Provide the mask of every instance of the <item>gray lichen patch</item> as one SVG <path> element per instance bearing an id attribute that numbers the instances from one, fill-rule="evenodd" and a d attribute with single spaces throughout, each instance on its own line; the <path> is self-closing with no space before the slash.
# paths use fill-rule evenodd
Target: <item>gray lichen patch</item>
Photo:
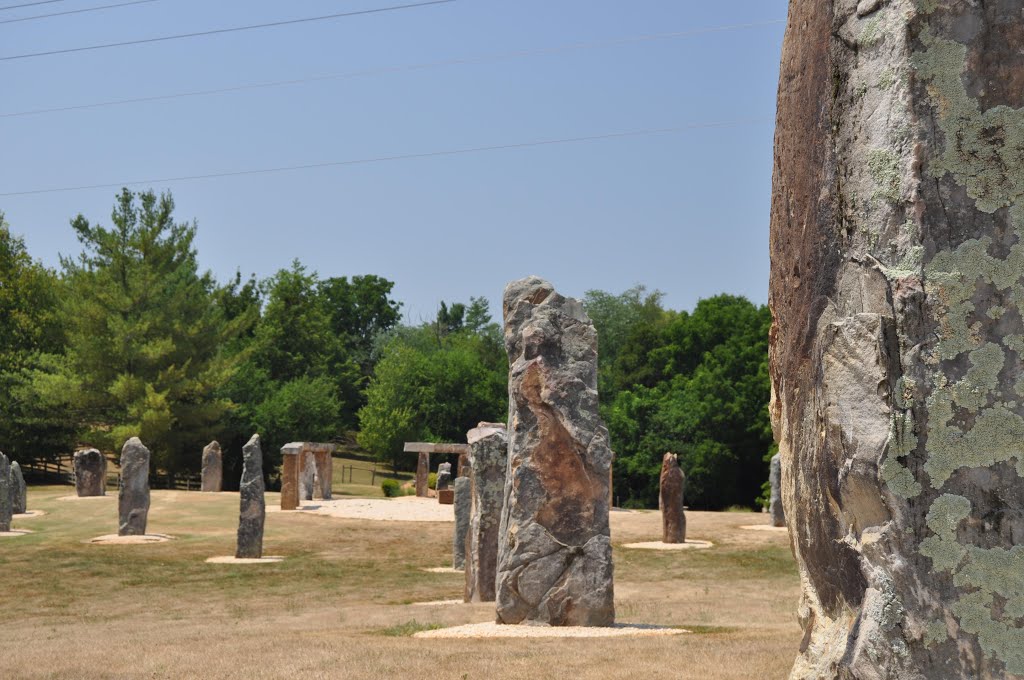
<path id="1" fill-rule="evenodd" d="M 901 196 L 901 185 L 900 158 L 892 150 L 879 148 L 871 150 L 868 155 L 868 168 L 875 183 L 876 188 L 872 197 L 882 197 L 894 202 L 899 200 Z"/>

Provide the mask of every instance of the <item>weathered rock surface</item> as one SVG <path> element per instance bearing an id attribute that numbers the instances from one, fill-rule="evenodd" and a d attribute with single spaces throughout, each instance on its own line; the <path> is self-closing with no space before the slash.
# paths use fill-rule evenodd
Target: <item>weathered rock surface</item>
<path id="1" fill-rule="evenodd" d="M 470 478 L 461 477 L 456 479 L 453 485 L 454 495 L 453 503 L 454 507 L 455 521 L 453 533 L 453 569 L 464 569 L 466 562 L 466 544 L 470 521 L 471 501 Z"/>
<path id="2" fill-rule="evenodd" d="M 301 450 L 299 455 L 298 490 L 300 501 L 313 501 L 316 472 L 315 457 L 313 452 L 308 445 L 304 445 Z"/>
<path id="3" fill-rule="evenodd" d="M 490 602 L 495 600 L 495 589 L 500 525 L 506 475 L 508 446 L 507 428 L 503 424 L 481 423 L 478 427 L 468 432 L 467 439 L 471 449 L 471 507 L 469 533 L 467 545 L 466 580 L 464 598 L 466 602 Z"/>
<path id="4" fill-rule="evenodd" d="M 0 453 L 0 532 L 9 532 L 11 529 L 13 510 L 11 500 L 11 468 L 9 460 L 3 453 Z"/>
<path id="5" fill-rule="evenodd" d="M 777 453 L 772 457 L 770 464 L 770 497 L 769 514 L 771 521 L 773 527 L 786 527 L 786 521 L 782 496 L 781 482 L 782 478 L 781 465 L 781 455 Z"/>
<path id="6" fill-rule="evenodd" d="M 27 508 L 27 488 L 19 462 L 12 462 L 10 471 L 11 479 L 10 491 L 12 510 L 13 514 L 21 514 L 26 512 Z"/>
<path id="7" fill-rule="evenodd" d="M 223 467 L 222 454 L 221 448 L 218 442 L 213 441 L 204 448 L 202 454 L 201 485 L 202 492 L 220 492 L 222 488 Z"/>
<path id="8" fill-rule="evenodd" d="M 299 469 L 301 453 L 303 447 L 302 443 L 293 442 L 285 445 L 281 450 L 282 458 L 282 463 L 280 475 L 281 488 L 280 495 L 280 510 L 296 510 L 299 506 Z"/>
<path id="9" fill-rule="evenodd" d="M 417 468 L 415 479 L 415 488 L 417 497 L 427 497 L 429 488 L 429 453 L 425 452 L 419 452 Z"/>
<path id="10" fill-rule="evenodd" d="M 660 484 L 659 505 L 662 517 L 663 531 L 663 543 L 674 544 L 685 543 L 686 533 L 686 521 L 684 509 L 685 481 L 685 476 L 678 463 L 677 455 L 672 453 L 664 453 L 660 477 Z"/>
<path id="11" fill-rule="evenodd" d="M 772 419 L 782 458 L 782 496 L 804 590 L 799 615 L 805 632 L 792 678 L 1024 678 L 1024 346 L 1024 54 L 1024 19 L 1019 1 L 951 2 L 908 0 L 869 2 L 792 0 L 782 60 L 772 209 L 770 302 L 775 319 L 771 334 Z"/>
<path id="12" fill-rule="evenodd" d="M 120 473 L 118 505 L 119 515 L 119 528 L 118 532 L 119 536 L 145 535 L 150 504 L 149 474 L 150 452 L 136 436 L 124 443 L 119 463 Z"/>
<path id="13" fill-rule="evenodd" d="M 314 456 L 315 469 L 316 475 L 314 493 L 314 498 L 318 498 L 328 500 L 332 500 L 333 468 L 333 459 L 332 455 L 336 447 L 331 444 L 315 444 L 312 448 Z"/>
<path id="14" fill-rule="evenodd" d="M 509 357 L 509 461 L 501 520 L 496 593 L 497 622 L 509 624 L 533 621 L 554 625 L 605 626 L 614 624 L 613 571 L 609 521 L 609 486 L 612 455 L 607 430 L 598 413 L 597 372 L 597 333 L 580 302 L 559 295 L 547 281 L 533 277 L 508 284 L 503 298 L 505 342 Z"/>
<path id="15" fill-rule="evenodd" d="M 444 462 L 439 465 L 435 485 L 435 490 L 439 491 L 447 489 L 451 483 L 452 477 L 451 468 L 451 464 L 447 462 Z"/>
<path id="16" fill-rule="evenodd" d="M 107 459 L 101 452 L 95 449 L 77 450 L 73 456 L 73 463 L 75 478 L 76 493 L 78 497 L 101 496 L 105 495 L 106 487 Z"/>
<path id="17" fill-rule="evenodd" d="M 266 508 L 265 507 L 265 485 L 263 475 L 263 457 L 259 434 L 253 436 L 243 448 L 243 467 L 240 485 L 240 517 L 237 536 L 236 558 L 261 558 Z"/>

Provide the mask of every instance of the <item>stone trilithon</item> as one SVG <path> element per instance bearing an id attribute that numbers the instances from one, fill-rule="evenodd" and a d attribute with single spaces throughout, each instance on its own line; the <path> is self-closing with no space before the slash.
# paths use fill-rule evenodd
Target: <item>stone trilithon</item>
<path id="1" fill-rule="evenodd" d="M 912 0 L 791 0 L 780 79 L 772 214 L 770 303 L 775 316 L 771 336 L 772 418 L 782 457 L 782 495 L 804 589 L 799 614 L 805 633 L 792 678 L 998 678 L 1024 676 L 1024 285 L 1024 20 L 1019 0 L 963 1 Z"/>

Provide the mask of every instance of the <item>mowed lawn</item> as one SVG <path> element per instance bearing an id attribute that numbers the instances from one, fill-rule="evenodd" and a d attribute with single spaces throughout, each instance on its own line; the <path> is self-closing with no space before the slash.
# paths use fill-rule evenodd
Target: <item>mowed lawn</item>
<path id="1" fill-rule="evenodd" d="M 409 635 L 424 628 L 493 620 L 493 604 L 422 606 L 413 603 L 461 598 L 463 580 L 459 574 L 427 573 L 424 568 L 450 565 L 452 524 L 345 520 L 299 513 L 267 513 L 265 554 L 287 556 L 280 564 L 249 566 L 206 564 L 206 557 L 234 554 L 238 495 L 154 490 L 148 531 L 176 536 L 168 543 L 136 546 L 88 545 L 88 539 L 117 531 L 116 492 L 103 499 L 60 499 L 75 493 L 72 487 L 29 487 L 29 507 L 48 514 L 14 523 L 33 534 L 0 540 L 0 678 L 246 678 L 558 679 L 651 678 L 736 679 L 785 678 L 801 638 L 795 615 L 800 585 L 785 533 L 743 530 L 739 526 L 767 522 L 762 514 L 688 512 L 689 537 L 714 541 L 713 549 L 669 553 L 622 549 L 622 543 L 660 538 L 658 512 L 613 512 L 612 519 L 616 566 L 616 604 L 619 621 L 686 627 L 694 633 L 664 638 L 553 640 L 532 639 L 420 640 Z M 357 494 L 359 485 L 346 485 L 345 495 Z M 278 494 L 267 493 L 268 506 L 278 503 Z"/>

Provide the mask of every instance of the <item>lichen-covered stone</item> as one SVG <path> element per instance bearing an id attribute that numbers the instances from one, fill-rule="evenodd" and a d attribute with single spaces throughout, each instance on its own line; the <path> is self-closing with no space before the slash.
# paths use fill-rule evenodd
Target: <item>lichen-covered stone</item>
<path id="1" fill-rule="evenodd" d="M 507 429 L 504 424 L 481 423 L 478 427 L 468 432 L 467 441 L 471 450 L 471 474 L 469 478 L 471 489 L 471 505 L 469 535 L 467 542 L 466 580 L 464 598 L 466 602 L 490 602 L 495 600 L 495 587 L 497 568 L 499 534 L 506 476 L 508 445 Z"/>
<path id="2" fill-rule="evenodd" d="M 672 453 L 664 453 L 660 479 L 659 505 L 662 517 L 663 531 L 662 543 L 674 544 L 685 543 L 686 533 L 686 521 L 684 509 L 685 476 L 679 465 L 677 455 Z"/>
<path id="3" fill-rule="evenodd" d="M 263 457 L 259 435 L 255 434 L 243 448 L 243 467 L 240 485 L 240 517 L 237 535 L 236 558 L 261 558 L 265 517 L 265 485 L 263 475 Z"/>
<path id="4" fill-rule="evenodd" d="M 78 497 L 104 496 L 106 491 L 106 484 L 107 462 L 106 457 L 96 449 L 83 449 L 75 452 L 73 456 L 73 466 L 75 479 L 76 493 Z"/>
<path id="5" fill-rule="evenodd" d="M 221 447 L 218 442 L 213 441 L 204 448 L 202 454 L 201 485 L 202 492 L 220 492 L 222 488 L 223 467 Z"/>
<path id="6" fill-rule="evenodd" d="M 781 460 L 781 455 L 777 453 L 771 458 L 770 465 L 770 495 L 769 514 L 771 521 L 773 527 L 786 527 L 786 522 L 781 485 L 782 481 Z"/>
<path id="7" fill-rule="evenodd" d="M 448 488 L 452 481 L 451 464 L 447 462 L 443 462 L 438 467 L 435 486 L 435 490 L 439 492 Z"/>
<path id="8" fill-rule="evenodd" d="M 961 2 L 894 0 L 875 2 L 792 0 L 780 78 L 771 236 L 771 330 L 772 419 L 782 458 L 782 495 L 804 590 L 799 612 L 805 635 L 791 676 L 795 678 L 1024 678 L 1024 370 L 1024 51 L 1024 18 L 1019 1 Z"/>
<path id="9" fill-rule="evenodd" d="M 455 520 L 453 532 L 453 569 L 464 569 L 466 564 L 466 554 L 467 538 L 470 520 L 471 501 L 470 482 L 469 478 L 461 477 L 456 479 L 453 485 L 453 500 Z"/>
<path id="10" fill-rule="evenodd" d="M 597 333 L 580 302 L 557 294 L 551 284 L 534 276 L 507 285 L 503 301 L 506 347 L 510 361 L 509 384 L 509 459 L 501 521 L 496 598 L 498 623 L 536 622 L 569 626 L 605 626 L 614 624 L 613 571 L 609 521 L 609 486 L 612 455 L 607 430 L 598 413 L 597 372 Z"/>
<path id="11" fill-rule="evenodd" d="M 150 452 L 136 436 L 124 443 L 119 463 L 120 473 L 118 505 L 119 517 L 119 528 L 118 532 L 119 536 L 145 535 L 150 504 L 149 472 L 150 460 Z"/>
<path id="12" fill-rule="evenodd" d="M 0 451 L 0 532 L 10 532 L 13 512 L 11 500 L 11 485 L 10 460 Z"/>
<path id="13" fill-rule="evenodd" d="M 27 512 L 27 488 L 19 462 L 11 462 L 10 474 L 11 478 L 10 490 L 12 510 L 13 514 L 21 514 Z"/>

